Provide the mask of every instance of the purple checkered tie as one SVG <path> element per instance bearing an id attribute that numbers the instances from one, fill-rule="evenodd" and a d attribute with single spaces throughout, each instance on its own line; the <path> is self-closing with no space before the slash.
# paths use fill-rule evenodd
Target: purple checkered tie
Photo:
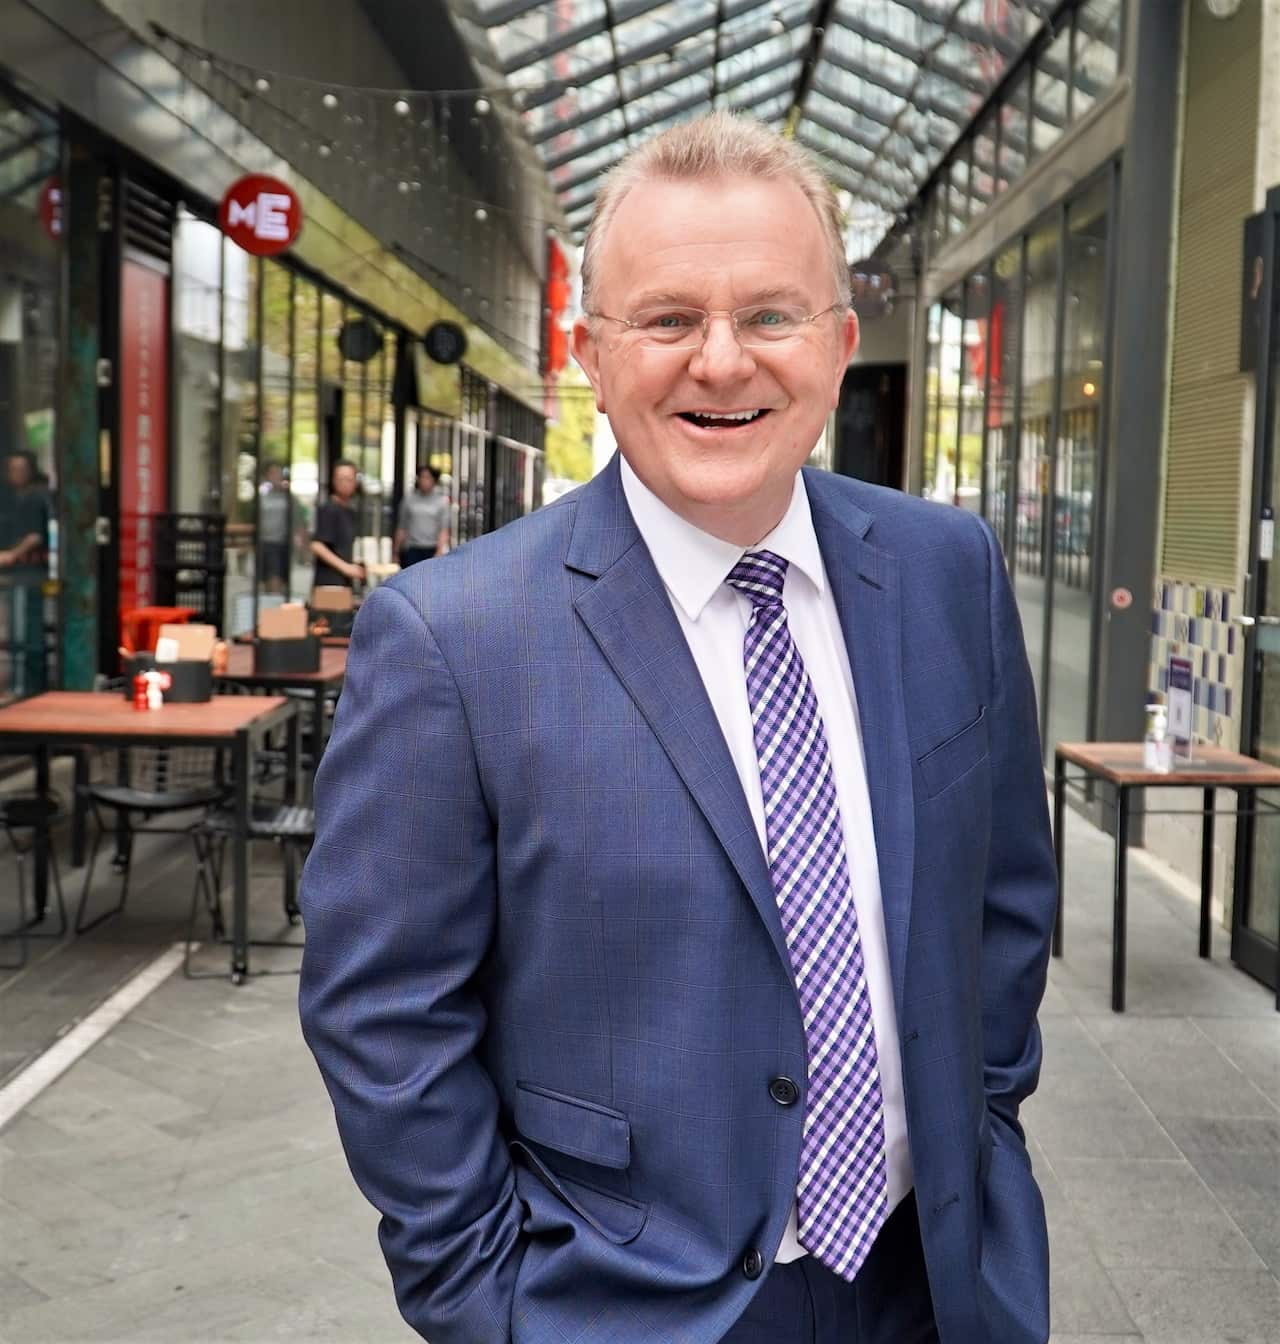
<path id="1" fill-rule="evenodd" d="M 799 1241 L 816 1259 L 844 1279 L 852 1282 L 886 1217 L 885 1134 L 877 1052 L 855 908 L 851 892 L 842 827 L 825 734 L 816 697 L 789 630 L 782 595 L 788 562 L 767 550 L 746 552 L 725 581 L 748 598 L 753 608 L 744 643 L 745 671 L 763 796 L 770 870 L 803 1014 L 808 1055 L 808 1092 L 797 1187 Z"/>

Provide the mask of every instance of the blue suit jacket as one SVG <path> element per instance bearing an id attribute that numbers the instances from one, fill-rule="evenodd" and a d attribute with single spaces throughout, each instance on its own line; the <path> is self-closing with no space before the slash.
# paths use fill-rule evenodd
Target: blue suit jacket
<path id="1" fill-rule="evenodd" d="M 352 1173 L 381 1215 L 380 1236 L 404 1317 L 433 1343 L 712 1344 L 726 1332 L 760 1284 L 743 1275 L 744 1252 L 757 1247 L 771 1264 L 794 1198 L 804 1105 L 779 1106 L 767 1086 L 779 1074 L 804 1082 L 806 1041 L 769 874 L 728 750 L 662 584 L 625 504 L 616 461 L 582 490 L 442 560 L 415 566 L 372 594 L 357 619 L 336 727 L 316 780 L 317 837 L 301 886 L 307 938 L 301 993 L 303 1027 L 328 1085 Z M 930 1282 L 943 1344 L 1028 1344 L 1048 1338 L 1047 1250 L 1043 1211 L 1017 1118 L 1041 1061 L 1035 1015 L 1044 985 L 1055 891 L 1033 691 L 1005 569 L 989 530 L 970 514 L 823 473 L 807 473 L 811 511 L 848 645 L 859 702 L 903 1059 L 910 1142 Z"/>

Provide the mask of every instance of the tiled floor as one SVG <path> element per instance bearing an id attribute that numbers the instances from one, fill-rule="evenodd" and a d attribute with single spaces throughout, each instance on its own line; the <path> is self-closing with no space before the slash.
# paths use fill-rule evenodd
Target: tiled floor
<path id="1" fill-rule="evenodd" d="M 342 1340 L 368 1344 L 413 1338 L 397 1316 L 375 1240 L 375 1218 L 354 1188 L 337 1145 L 327 1099 L 297 1030 L 293 977 L 256 979 L 238 991 L 221 979 L 190 982 L 177 973 L 0 1133 L 0 1344 L 88 1341 Z M 1024 1113 L 1052 1225 L 1055 1344 L 1273 1344 L 1280 1339 L 1280 1026 L 1270 993 L 1226 964 L 1224 933 L 1211 964 L 1196 958 L 1195 909 L 1138 861 L 1132 865 L 1129 1013 L 1109 1013 L 1109 841 L 1073 816 L 1070 821 L 1067 957 L 1053 967 L 1043 1017 L 1045 1064 L 1042 1086 Z M 92 1000 L 174 939 L 186 856 L 172 847 L 153 853 L 148 882 L 130 913 L 0 985 L 0 1034 L 13 1055 L 40 1047 Z M 277 921 L 276 858 L 268 849 L 257 856 L 260 920 Z"/>

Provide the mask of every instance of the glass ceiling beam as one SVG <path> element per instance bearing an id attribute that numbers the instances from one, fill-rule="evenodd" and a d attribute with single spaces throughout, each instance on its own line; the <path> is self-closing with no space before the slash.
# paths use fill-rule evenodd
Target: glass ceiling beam
<path id="1" fill-rule="evenodd" d="M 837 26 L 872 45 L 884 48 L 921 69 L 926 68 L 952 83 L 982 97 L 986 94 L 988 87 L 980 78 L 939 59 L 927 48 L 923 50 L 917 45 L 898 38 L 848 15 L 837 12 L 832 19 Z"/>
<path id="2" fill-rule="evenodd" d="M 894 119 L 872 105 L 842 92 L 819 72 L 813 86 L 814 91 L 866 118 L 883 126 L 889 130 L 897 129 Z M 944 152 L 954 144 L 955 138 L 930 123 L 926 127 L 928 143 L 935 148 Z M 812 115 L 806 110 L 804 115 Z M 915 136 L 907 136 L 914 141 Z"/>
<path id="3" fill-rule="evenodd" d="M 487 29 L 501 26 L 521 17 L 542 6 L 546 0 L 508 0 L 508 3 L 498 5 L 491 8 L 475 6 L 473 12 L 481 26 Z"/>
<path id="4" fill-rule="evenodd" d="M 618 131 L 612 131 L 580 142 L 544 159 L 544 165 L 549 172 L 618 139 Z M 630 125 L 631 132 L 645 129 L 659 121 L 707 102 L 709 94 L 705 90 L 676 101 Z M 741 72 L 731 81 L 721 86 L 721 92 L 726 94 L 751 79 L 791 65 L 796 58 L 789 52 L 784 52 L 772 60 L 754 68 Z"/>
<path id="5" fill-rule="evenodd" d="M 621 145 L 617 157 L 606 163 L 557 188 L 561 206 L 568 216 L 593 200 L 600 179 L 626 154 L 626 147 Z M 708 93 L 704 92 L 687 98 L 655 112 L 633 128 L 638 131 L 668 120 L 708 103 Z M 763 105 L 791 89 L 791 79 L 789 72 L 769 85 L 753 92 L 748 103 L 729 103 L 732 110 L 742 110 L 747 107 Z M 723 94 L 767 71 L 762 67 L 721 90 Z M 592 187 L 589 191 L 574 191 L 567 198 L 564 193 L 588 184 Z M 605 138 L 604 143 L 619 139 L 616 134 Z M 795 58 L 788 58 L 788 65 Z"/>
<path id="6" fill-rule="evenodd" d="M 876 204 L 895 212 L 900 206 L 902 198 L 893 188 L 876 177 L 869 175 L 867 165 L 857 163 L 837 149 L 823 144 L 813 137 L 805 135 L 803 124 L 797 129 L 796 138 L 823 160 L 824 167 L 834 167 L 843 170 L 839 179 L 840 185 L 861 199 L 870 199 Z"/>
<path id="7" fill-rule="evenodd" d="M 714 56 L 710 49 L 705 49 L 693 56 L 679 59 L 659 69 L 656 77 L 636 84 L 630 97 L 636 101 L 690 76 L 701 73 L 714 65 Z M 540 145 L 569 130 L 578 128 L 618 108 L 622 100 L 620 94 L 615 94 L 589 109 L 543 127 L 532 139 L 534 145 Z M 732 59 L 759 45 L 771 35 L 766 25 L 735 36 L 735 40 L 725 46 L 720 56 L 722 62 Z M 752 0 L 747 4 L 739 6 L 737 14 L 765 7 L 769 0 Z M 531 100 L 524 104 L 530 108 L 537 105 Z"/>
<path id="8" fill-rule="evenodd" d="M 824 51 L 822 61 L 881 89 L 906 105 L 910 104 L 921 110 L 937 116 L 955 126 L 957 135 L 965 121 L 955 109 L 927 95 L 921 97 L 918 90 L 833 51 Z M 828 83 L 823 90 L 829 97 L 842 102 L 846 99 Z"/>
<path id="9" fill-rule="evenodd" d="M 916 172 L 916 166 L 886 146 L 883 139 L 876 141 L 839 124 L 832 118 L 812 107 L 803 109 L 801 121 L 809 121 L 837 136 L 844 138 L 874 154 L 887 158 L 914 176 Z"/>
<path id="10" fill-rule="evenodd" d="M 680 43 L 708 31 L 705 17 L 687 22 L 683 27 L 670 29 L 619 53 L 621 64 L 627 67 L 671 49 Z M 531 110 L 559 98 L 569 86 L 583 87 L 612 72 L 613 61 L 604 61 L 578 72 L 573 81 L 553 80 L 542 88 L 527 95 L 522 105 L 524 110 Z M 746 0 L 731 11 L 727 11 L 730 18 L 763 6 L 770 0 Z"/>
<path id="11" fill-rule="evenodd" d="M 512 54 L 500 66 L 502 73 L 508 76 L 526 67 L 546 60 L 589 38 L 604 33 L 609 25 L 609 15 L 603 10 L 599 15 Z M 614 9 L 614 23 L 622 23 L 662 7 L 668 0 L 632 0 L 631 4 Z"/>

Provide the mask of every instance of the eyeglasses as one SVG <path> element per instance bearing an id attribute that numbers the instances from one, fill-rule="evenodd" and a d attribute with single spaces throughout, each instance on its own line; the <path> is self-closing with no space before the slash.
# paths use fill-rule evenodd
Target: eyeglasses
<path id="1" fill-rule="evenodd" d="M 768 347 L 795 340 L 803 336 L 821 316 L 843 309 L 844 305 L 837 302 L 815 313 L 807 313 L 803 307 L 784 304 L 757 304 L 733 310 L 707 310 L 692 307 L 666 306 L 641 309 L 628 319 L 597 312 L 588 312 L 586 316 L 618 323 L 633 334 L 639 345 L 649 348 L 690 349 L 700 347 L 706 339 L 711 317 L 723 315 L 731 319 L 735 337 L 741 346 L 751 348 Z"/>

